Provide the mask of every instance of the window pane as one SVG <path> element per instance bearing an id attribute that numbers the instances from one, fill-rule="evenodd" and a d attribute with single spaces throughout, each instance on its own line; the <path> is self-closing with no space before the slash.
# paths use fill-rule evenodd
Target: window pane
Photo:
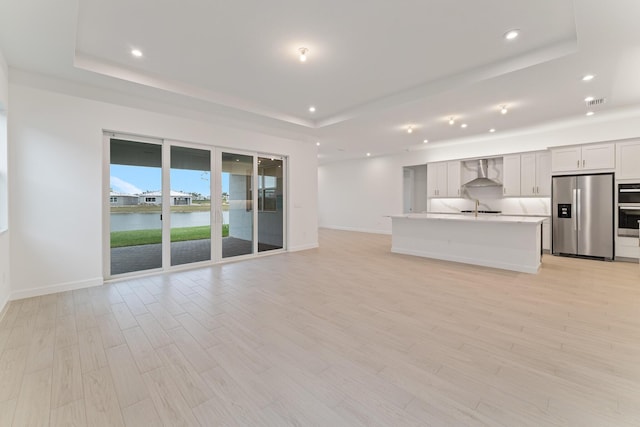
<path id="1" fill-rule="evenodd" d="M 177 146 L 171 146 L 170 193 L 171 227 L 171 265 L 178 265 L 207 260 L 211 260 L 211 220 L 210 173 L 210 151 Z"/>
<path id="2" fill-rule="evenodd" d="M 258 251 L 260 252 L 283 248 L 284 213 L 283 198 L 284 191 L 283 172 L 283 160 L 278 158 L 274 158 L 258 157 L 259 188 L 258 233 Z"/>
<path id="3" fill-rule="evenodd" d="M 110 228 L 111 274 L 113 275 L 162 267 L 162 249 L 161 194 L 162 185 L 161 162 L 162 153 L 160 145 L 114 139 L 110 141 Z"/>
<path id="4" fill-rule="evenodd" d="M 253 178 L 253 156 L 229 153 L 222 153 L 222 169 L 221 173 L 222 183 L 222 211 L 223 217 L 222 232 L 222 257 L 224 258 L 253 253 L 253 208 L 252 204 Z"/>

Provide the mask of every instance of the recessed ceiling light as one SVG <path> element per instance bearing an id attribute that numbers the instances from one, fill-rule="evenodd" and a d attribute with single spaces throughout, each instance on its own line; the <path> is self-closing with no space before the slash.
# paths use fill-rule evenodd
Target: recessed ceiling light
<path id="1" fill-rule="evenodd" d="M 461 123 L 461 128 L 466 128 L 467 126 L 466 122 L 465 124 L 464 122 L 462 125 Z"/>
<path id="2" fill-rule="evenodd" d="M 142 51 L 138 49 L 132 49 L 131 51 L 131 55 L 135 57 L 142 57 L 143 55 Z"/>
<path id="3" fill-rule="evenodd" d="M 593 111 L 588 111 L 586 114 L 586 116 L 591 116 L 595 114 Z"/>
<path id="4" fill-rule="evenodd" d="M 455 123 L 454 117 L 450 117 L 449 119 L 449 123 L 450 125 L 454 125 Z"/>
<path id="5" fill-rule="evenodd" d="M 595 98 L 593 96 L 589 96 L 585 98 L 584 101 L 586 102 L 590 102 L 594 100 Z"/>
<path id="6" fill-rule="evenodd" d="M 371 155 L 371 153 L 367 152 L 366 155 L 368 157 L 372 156 Z"/>
<path id="7" fill-rule="evenodd" d="M 309 112 L 312 113 L 314 113 L 316 110 L 315 106 L 310 106 L 309 108 Z"/>
<path id="8" fill-rule="evenodd" d="M 300 62 L 306 62 L 307 58 L 308 49 L 304 47 L 302 47 L 298 49 L 299 54 L 299 58 Z"/>
<path id="9" fill-rule="evenodd" d="M 496 129 L 494 128 L 492 128 L 488 130 L 490 131 L 488 132 L 492 133 L 496 132 Z"/>
<path id="10" fill-rule="evenodd" d="M 408 126 L 407 131 L 407 133 L 411 134 L 413 131 L 413 126 L 409 125 L 411 126 Z"/>
<path id="11" fill-rule="evenodd" d="M 507 114 L 508 110 L 506 105 L 502 105 L 501 107 L 500 105 L 500 111 L 502 115 Z"/>
<path id="12" fill-rule="evenodd" d="M 423 142 L 424 144 L 425 142 L 425 144 L 429 142 L 428 139 L 424 139 Z"/>
<path id="13" fill-rule="evenodd" d="M 520 32 L 518 29 L 514 29 L 510 30 L 504 34 L 504 38 L 507 40 L 513 40 L 517 38 L 519 36 Z"/>
<path id="14" fill-rule="evenodd" d="M 587 74 L 582 77 L 582 81 L 591 81 L 595 76 L 591 74 Z"/>
<path id="15" fill-rule="evenodd" d="M 319 146 L 320 146 L 320 142 L 316 142 L 316 145 Z"/>

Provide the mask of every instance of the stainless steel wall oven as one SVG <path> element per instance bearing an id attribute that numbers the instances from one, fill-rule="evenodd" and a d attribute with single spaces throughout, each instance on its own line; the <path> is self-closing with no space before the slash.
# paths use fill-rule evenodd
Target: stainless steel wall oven
<path id="1" fill-rule="evenodd" d="M 618 236 L 631 237 L 639 237 L 640 205 L 640 183 L 620 183 L 618 187 Z"/>

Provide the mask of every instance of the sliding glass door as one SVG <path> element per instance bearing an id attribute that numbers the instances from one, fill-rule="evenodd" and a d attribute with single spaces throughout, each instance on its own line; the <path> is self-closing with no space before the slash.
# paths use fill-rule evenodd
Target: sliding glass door
<path id="1" fill-rule="evenodd" d="M 120 136 L 106 134 L 104 155 L 108 159 L 105 168 L 105 276 L 109 277 L 151 270 L 165 270 L 192 263 L 214 262 L 237 257 L 249 257 L 260 253 L 284 249 L 286 216 L 286 163 L 282 157 L 245 152 L 238 152 L 193 144 Z"/>
<path id="2" fill-rule="evenodd" d="M 170 149 L 170 220 L 171 262 L 172 266 L 211 260 L 211 151 L 180 146 L 172 145 Z"/>
<path id="3" fill-rule="evenodd" d="M 283 249 L 284 233 L 284 164 L 283 159 L 274 157 L 258 157 L 258 198 L 257 202 L 258 222 L 258 251 L 261 252 Z"/>
<path id="4" fill-rule="evenodd" d="M 254 202 L 253 197 L 254 177 L 254 156 L 250 155 L 227 152 L 221 152 L 221 199 L 222 223 L 219 231 L 222 241 L 222 258 L 227 258 L 254 253 Z"/>
<path id="5" fill-rule="evenodd" d="M 162 268 L 162 189 L 162 148 L 161 144 L 147 143 L 111 138 L 110 143 L 109 194 L 109 230 L 110 274 L 114 275 Z"/>

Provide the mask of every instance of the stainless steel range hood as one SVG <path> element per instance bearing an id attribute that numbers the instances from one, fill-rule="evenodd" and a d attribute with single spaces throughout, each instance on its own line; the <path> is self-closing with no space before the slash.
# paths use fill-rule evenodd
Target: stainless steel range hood
<path id="1" fill-rule="evenodd" d="M 492 179 L 488 178 L 488 159 L 478 159 L 477 178 L 464 184 L 465 187 L 489 187 L 502 186 L 503 184 Z"/>

